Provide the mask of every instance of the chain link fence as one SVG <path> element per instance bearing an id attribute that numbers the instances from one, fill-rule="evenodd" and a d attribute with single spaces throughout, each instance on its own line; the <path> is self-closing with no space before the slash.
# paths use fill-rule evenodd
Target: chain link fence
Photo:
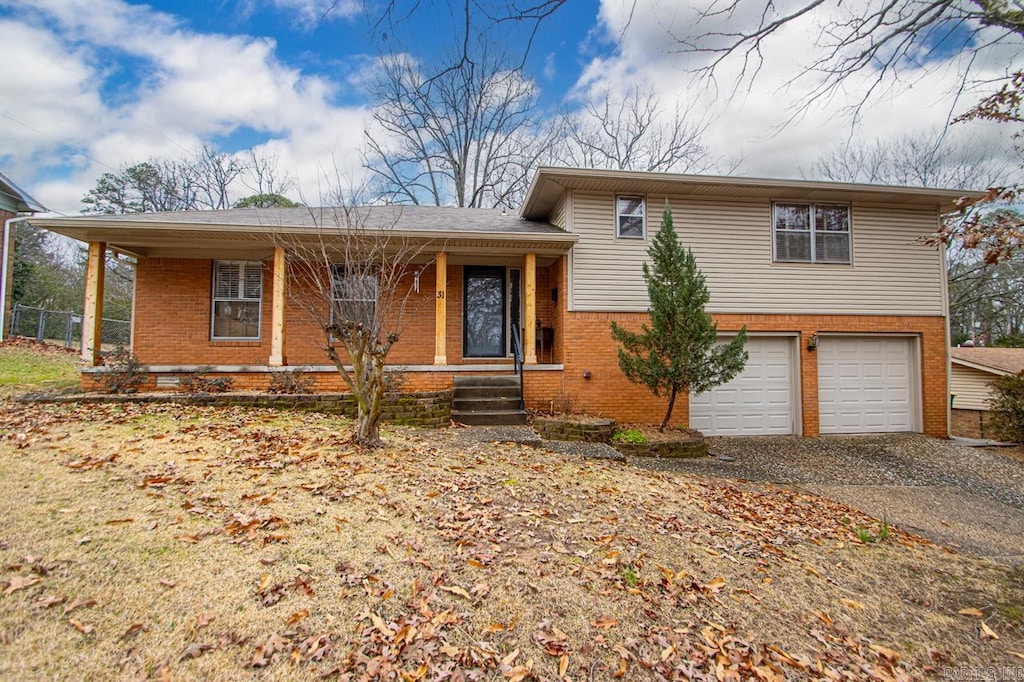
<path id="1" fill-rule="evenodd" d="M 52 311 L 41 308 L 15 304 L 12 310 L 9 329 L 9 337 L 19 336 L 33 338 L 37 341 L 63 344 L 65 348 L 81 347 L 82 327 L 82 315 L 72 312 Z M 131 326 L 130 321 L 105 319 L 102 320 L 101 343 L 103 347 L 129 346 L 130 342 Z"/>

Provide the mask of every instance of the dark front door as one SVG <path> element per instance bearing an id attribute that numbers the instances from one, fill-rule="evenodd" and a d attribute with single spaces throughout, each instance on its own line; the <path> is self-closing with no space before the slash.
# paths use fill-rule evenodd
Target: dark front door
<path id="1" fill-rule="evenodd" d="M 464 272 L 464 304 L 463 345 L 465 357 L 505 357 L 506 353 L 505 328 L 505 267 L 465 267 Z"/>

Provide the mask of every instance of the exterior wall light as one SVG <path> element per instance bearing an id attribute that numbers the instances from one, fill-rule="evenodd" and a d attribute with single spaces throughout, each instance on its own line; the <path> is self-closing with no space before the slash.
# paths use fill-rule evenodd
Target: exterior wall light
<path id="1" fill-rule="evenodd" d="M 813 351 L 817 350 L 818 346 L 819 338 L 818 333 L 813 333 L 808 340 L 807 345 L 807 351 Z"/>

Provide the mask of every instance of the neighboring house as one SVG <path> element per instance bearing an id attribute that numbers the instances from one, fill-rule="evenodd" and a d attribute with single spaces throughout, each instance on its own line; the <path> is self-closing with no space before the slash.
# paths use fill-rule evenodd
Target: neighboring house
<path id="1" fill-rule="evenodd" d="M 16 224 L 24 215 L 42 212 L 47 209 L 0 172 L 0 222 L 3 226 L 2 241 L 0 241 L 0 340 L 5 340 L 12 302 L 9 297 L 13 286 L 14 247 Z"/>
<path id="2" fill-rule="evenodd" d="M 525 398 L 528 407 L 564 409 L 648 424 L 662 417 L 666 401 L 627 381 L 619 369 L 609 327 L 611 319 L 635 328 L 645 321 L 648 304 L 641 266 L 665 205 L 671 205 L 679 237 L 693 250 L 710 287 L 710 305 L 724 337 L 746 325 L 750 333 L 748 366 L 738 379 L 690 401 L 677 402 L 674 420 L 712 434 L 805 434 L 912 431 L 943 437 L 948 434 L 947 316 L 943 254 L 920 240 L 936 230 L 940 214 L 969 192 L 799 181 L 542 167 L 534 178 L 519 217 L 489 210 L 408 206 L 359 209 L 369 228 L 380 227 L 422 244 L 432 257 L 417 279 L 413 302 L 418 308 L 391 357 L 404 373 L 404 390 L 450 389 L 456 376 L 510 373 L 510 325 L 520 322 L 526 357 Z M 132 348 L 151 376 L 149 386 L 166 385 L 173 374 L 206 365 L 233 377 L 238 388 L 266 388 L 269 372 L 286 367 L 312 367 L 321 390 L 339 390 L 343 384 L 325 363 L 322 337 L 287 293 L 282 277 L 289 254 L 274 235 L 318 232 L 308 208 L 238 210 L 36 219 L 32 223 L 90 244 L 85 359 L 95 365 L 104 250 L 112 249 L 138 258 Z M 227 301 L 248 309 L 252 319 L 240 328 L 217 314 Z M 96 369 L 85 368 L 82 382 L 92 386 Z"/>
<path id="3" fill-rule="evenodd" d="M 951 349 L 951 364 L 950 387 L 952 415 L 951 435 L 975 438 L 995 438 L 988 425 L 990 409 L 989 401 L 993 396 L 992 383 L 997 377 L 1024 372 L 1024 348 L 956 347 Z"/>

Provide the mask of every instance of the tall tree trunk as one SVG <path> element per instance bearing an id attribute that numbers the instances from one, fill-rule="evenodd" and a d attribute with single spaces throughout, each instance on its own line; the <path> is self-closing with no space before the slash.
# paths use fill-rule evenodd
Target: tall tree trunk
<path id="1" fill-rule="evenodd" d="M 673 384 L 671 391 L 666 413 L 664 419 L 663 419 L 658 431 L 664 433 L 669 423 L 672 414 L 677 393 L 677 387 Z"/>

